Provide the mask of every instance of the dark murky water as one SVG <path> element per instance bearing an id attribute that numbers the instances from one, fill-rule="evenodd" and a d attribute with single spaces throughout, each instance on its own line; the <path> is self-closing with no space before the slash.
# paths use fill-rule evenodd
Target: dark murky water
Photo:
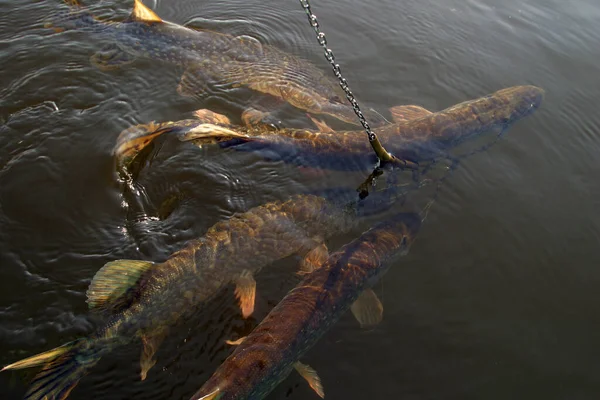
<path id="1" fill-rule="evenodd" d="M 498 145 L 465 161 L 445 184 L 410 255 L 393 267 L 376 289 L 385 304 L 384 322 L 366 332 L 347 314 L 304 359 L 319 372 L 329 399 L 351 398 L 462 399 L 548 398 L 591 399 L 600 396 L 600 312 L 600 245 L 599 184 L 600 119 L 599 6 L 595 0 L 560 1 L 363 1 L 346 0 L 313 4 L 342 68 L 362 104 L 382 111 L 396 104 L 418 104 L 435 111 L 512 85 L 533 84 L 546 89 L 545 103 L 534 115 L 515 125 Z M 125 207 L 111 152 L 120 131 L 139 122 L 187 119 L 194 110 L 216 103 L 224 112 L 236 97 L 180 98 L 175 89 L 183 70 L 145 60 L 118 71 L 102 72 L 90 66 L 89 57 L 104 43 L 84 32 L 51 33 L 42 23 L 65 6 L 57 1 L 0 1 L 0 322 L 0 365 L 11 362 L 93 332 L 94 324 L 87 312 L 84 293 L 93 275 L 104 263 L 119 258 L 161 260 L 221 219 L 251 207 L 324 182 L 345 180 L 350 188 L 361 179 L 351 175 L 301 174 L 292 166 L 267 161 L 250 153 L 223 152 L 166 142 L 141 171 L 137 185 L 142 212 Z M 158 362 L 144 383 L 138 377 L 139 343 L 105 357 L 71 394 L 72 399 L 188 399 L 229 354 L 223 339 L 248 333 L 258 320 L 242 320 L 229 288 L 195 318 L 177 327 L 158 353 Z M 294 1 L 249 1 L 208 2 L 187 0 L 147 2 L 166 20 L 238 34 L 248 34 L 326 67 L 300 6 Z M 261 318 L 294 283 L 295 260 L 285 260 L 258 275 L 257 319 Z M 23 397 L 29 372 L 0 373 L 0 393 L 3 400 Z M 274 391 L 269 399 L 317 398 L 295 373 Z M 92 8 L 96 15 L 126 17 L 132 2 L 102 1 Z M 162 199 L 185 193 L 167 219 L 158 218 Z M 336 245 L 349 240 L 350 236 L 337 238 Z"/>

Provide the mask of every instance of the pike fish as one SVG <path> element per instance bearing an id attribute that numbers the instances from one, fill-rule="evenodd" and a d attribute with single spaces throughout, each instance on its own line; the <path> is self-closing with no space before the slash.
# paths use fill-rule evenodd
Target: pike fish
<path id="1" fill-rule="evenodd" d="M 235 291 L 244 317 L 251 315 L 254 309 L 256 283 L 252 275 L 263 267 L 279 259 L 295 254 L 302 256 L 301 271 L 310 272 L 327 258 L 327 249 L 322 240 L 336 233 L 350 229 L 355 220 L 356 208 L 337 205 L 321 197 L 310 195 L 296 195 L 285 201 L 271 202 L 234 216 L 211 227 L 203 237 L 193 240 L 162 263 L 138 260 L 118 260 L 107 263 L 95 275 L 87 291 L 87 302 L 92 312 L 97 312 L 105 318 L 105 324 L 89 337 L 81 338 L 51 350 L 5 366 L 2 370 L 8 370 L 42 366 L 41 371 L 36 375 L 26 393 L 25 400 L 65 399 L 81 378 L 107 353 L 138 338 L 143 342 L 143 348 L 140 363 L 142 381 L 155 362 L 154 355 L 171 325 L 198 309 L 201 304 L 210 300 L 227 284 L 235 283 Z"/>
<path id="2" fill-rule="evenodd" d="M 192 400 L 223 400 L 262 399 L 266 396 L 295 369 L 304 377 L 319 396 L 324 397 L 323 387 L 314 369 L 299 362 L 300 358 L 314 345 L 351 306 L 358 299 L 365 296 L 364 290 L 374 283 L 389 267 L 393 257 L 407 253 L 421 226 L 421 216 L 416 213 L 401 213 L 375 226 L 330 256 L 322 266 L 311 273 L 284 297 L 281 301 L 249 335 L 245 338 L 202 387 L 192 396 Z"/>
<path id="3" fill-rule="evenodd" d="M 181 141 L 190 141 L 200 145 L 215 143 L 222 147 L 234 147 L 241 150 L 268 150 L 269 158 L 278 158 L 304 165 L 335 169 L 364 169 L 372 166 L 376 160 L 372 149 L 363 131 L 350 131 L 334 132 L 325 124 L 315 120 L 320 130 L 298 129 L 274 129 L 264 126 L 241 127 L 230 124 L 227 117 L 203 110 L 198 119 L 191 119 L 174 122 L 156 123 L 135 126 L 124 131 L 118 137 L 114 152 L 118 165 L 125 170 L 138 153 L 158 137 L 164 134 L 176 135 Z M 458 145 L 485 132 L 492 131 L 504 132 L 511 124 L 531 114 L 541 105 L 544 91 L 536 86 L 516 86 L 503 89 L 478 99 L 461 103 L 435 113 L 415 105 L 397 106 L 390 109 L 396 123 L 382 126 L 376 130 L 379 139 L 387 150 L 398 158 L 414 165 L 448 157 L 448 151 Z"/>
<path id="4" fill-rule="evenodd" d="M 209 30 L 193 29 L 163 20 L 139 0 L 135 0 L 133 11 L 128 19 L 122 22 L 102 22 L 77 6 L 46 25 L 58 31 L 75 29 L 84 30 L 112 42 L 91 57 L 91 63 L 102 70 L 116 69 L 131 63 L 139 58 L 161 61 L 186 68 L 177 90 L 183 95 L 192 96 L 206 90 L 210 84 L 229 84 L 234 87 L 242 86 L 261 93 L 271 95 L 307 112 L 328 115 L 354 125 L 358 123 L 352 107 L 345 102 L 345 95 L 337 81 L 307 61 L 261 42 L 249 36 L 233 36 Z M 263 112 L 248 108 L 242 117 L 247 123 L 264 118 Z M 375 112 L 366 111 L 369 119 L 375 125 L 384 123 L 385 119 Z"/>

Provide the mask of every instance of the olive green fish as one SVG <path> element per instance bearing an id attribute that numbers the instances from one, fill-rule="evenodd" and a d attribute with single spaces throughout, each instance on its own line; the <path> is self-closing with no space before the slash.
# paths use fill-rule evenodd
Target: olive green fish
<path id="1" fill-rule="evenodd" d="M 154 354 L 167 333 L 168 327 L 184 316 L 197 310 L 200 305 L 213 297 L 227 284 L 234 283 L 244 318 L 253 313 L 256 284 L 253 274 L 274 261 L 296 253 L 302 257 L 301 271 L 310 272 L 327 257 L 327 249 L 322 240 L 336 233 L 349 230 L 355 220 L 356 208 L 337 205 L 321 197 L 310 195 L 296 195 L 285 201 L 271 202 L 217 223 L 202 237 L 189 243 L 162 263 L 137 260 L 117 260 L 108 263 L 97 272 L 87 291 L 87 301 L 91 310 L 105 317 L 106 323 L 91 336 L 79 339 L 54 349 L 5 366 L 3 370 L 42 366 L 41 370 L 33 380 L 25 395 L 27 400 L 40 400 L 65 399 L 77 383 L 106 353 L 139 337 L 144 342 L 140 362 L 142 380 L 155 362 Z"/>
<path id="2" fill-rule="evenodd" d="M 326 114 L 351 124 L 359 124 L 352 107 L 346 102 L 344 93 L 335 79 L 307 61 L 260 42 L 249 36 L 233 36 L 209 30 L 192 29 L 163 20 L 139 0 L 135 0 L 133 11 L 128 19 L 120 23 L 100 21 L 78 7 L 61 15 L 48 25 L 58 30 L 75 29 L 87 31 L 111 43 L 91 57 L 92 64 L 103 70 L 115 69 L 131 63 L 138 58 L 142 58 L 166 62 L 185 68 L 178 90 L 182 95 L 195 95 L 206 90 L 210 84 L 229 84 L 233 86 L 243 86 L 258 92 L 274 96 L 300 109 L 316 114 Z M 265 113 L 249 108 L 242 117 L 247 123 L 262 119 Z M 367 112 L 367 116 L 373 125 L 384 123 L 385 119 L 375 112 Z"/>
<path id="3" fill-rule="evenodd" d="M 231 125 L 226 117 L 202 110 L 199 119 L 191 119 L 174 122 L 156 123 L 135 126 L 124 131 L 118 137 L 114 152 L 119 168 L 126 168 L 141 150 L 162 134 L 173 134 L 183 141 L 191 141 L 198 144 L 217 143 L 222 147 L 233 147 L 240 150 L 268 150 L 268 156 L 304 165 L 336 169 L 369 169 L 376 160 L 372 149 L 363 131 L 332 132 L 325 124 L 319 124 L 320 131 L 304 129 L 273 129 L 266 126 L 243 127 Z M 435 113 L 418 106 L 397 106 L 390 109 L 396 123 L 383 125 L 375 131 L 384 147 L 396 157 L 412 165 L 424 163 L 448 156 L 449 150 L 465 141 L 488 131 L 503 131 L 512 124 L 535 111 L 541 104 L 545 92 L 536 86 L 517 86 L 504 89 L 475 100 L 464 102 Z"/>
<path id="4" fill-rule="evenodd" d="M 370 298 L 371 289 L 365 290 L 387 271 L 394 256 L 406 254 L 421 227 L 421 217 L 416 213 L 400 213 L 371 229 L 330 256 L 324 264 L 308 275 L 294 288 L 283 299 L 247 337 L 237 342 L 238 346 L 201 388 L 192 396 L 192 400 L 223 400 L 262 399 L 266 396 L 295 369 L 304 377 L 319 396 L 324 397 L 323 388 L 316 372 L 310 367 L 299 362 L 300 358 L 332 327 L 357 299 Z"/>

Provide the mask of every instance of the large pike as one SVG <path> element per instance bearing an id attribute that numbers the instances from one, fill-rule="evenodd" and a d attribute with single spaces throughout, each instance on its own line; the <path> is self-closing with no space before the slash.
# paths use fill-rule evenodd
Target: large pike
<path id="1" fill-rule="evenodd" d="M 27 368 L 41 365 L 42 369 L 33 380 L 24 397 L 29 400 L 43 400 L 64 399 L 104 354 L 139 337 L 144 342 L 140 362 L 142 380 L 155 362 L 154 355 L 169 327 L 183 317 L 196 311 L 200 305 L 213 297 L 227 284 L 234 283 L 244 318 L 253 313 L 256 284 L 253 274 L 274 261 L 296 253 L 302 256 L 301 268 L 306 272 L 321 264 L 328 255 L 323 239 L 337 233 L 349 229 L 355 221 L 356 208 L 339 206 L 320 197 L 309 195 L 297 195 L 285 201 L 267 203 L 217 223 L 202 237 L 189 243 L 162 263 L 137 260 L 119 260 L 108 263 L 97 272 L 87 291 L 87 301 L 92 311 L 101 313 L 107 322 L 89 337 L 79 339 L 44 353 L 33 356 L 4 367 L 3 370 Z"/>
<path id="2" fill-rule="evenodd" d="M 352 124 L 358 123 L 352 107 L 345 102 L 345 96 L 337 81 L 307 61 L 260 42 L 249 36 L 233 36 L 209 30 L 193 29 L 163 20 L 139 0 L 135 0 L 132 14 L 124 22 L 107 22 L 99 20 L 77 6 L 48 25 L 58 30 L 72 29 L 85 30 L 112 42 L 91 57 L 92 64 L 103 70 L 113 69 L 132 63 L 137 57 L 165 62 L 186 68 L 177 91 L 184 95 L 195 95 L 206 90 L 210 84 L 228 84 L 234 86 L 243 86 L 258 92 L 274 96 L 300 109 L 316 114 L 326 114 Z M 247 122 L 261 118 L 262 113 L 257 110 L 248 110 L 243 117 Z M 386 121 L 375 112 L 368 112 L 368 118 L 375 126 Z"/>
<path id="3" fill-rule="evenodd" d="M 259 400 L 266 396 L 295 369 L 303 376 L 320 396 L 324 396 L 322 385 L 315 371 L 307 365 L 301 364 L 299 360 L 319 339 L 351 306 L 354 301 L 388 269 L 394 256 L 406 253 L 420 229 L 421 219 L 417 213 L 402 213 L 377 225 L 330 256 L 322 267 L 312 272 L 287 295 L 241 343 L 191 399 L 196 400 Z"/>
<path id="4" fill-rule="evenodd" d="M 312 166 L 337 169 L 362 168 L 373 165 L 375 155 L 363 131 L 332 132 L 324 125 L 320 125 L 321 131 L 302 129 L 284 129 L 274 130 L 264 126 L 243 127 L 231 125 L 226 117 L 202 112 L 202 118 L 162 123 L 152 123 L 129 128 L 120 134 L 114 151 L 119 166 L 126 167 L 140 151 L 158 137 L 164 134 L 177 135 L 181 141 L 191 141 L 199 144 L 216 143 L 223 147 L 233 147 L 244 150 L 269 149 L 269 156 Z M 412 164 L 417 164 L 448 156 L 448 151 L 459 144 L 488 131 L 502 132 L 513 123 L 535 111 L 542 102 L 544 91 L 536 86 L 517 86 L 504 89 L 475 100 L 464 102 L 434 113 L 415 105 L 391 107 L 395 123 L 382 126 L 375 131 L 384 147 L 398 158 Z"/>

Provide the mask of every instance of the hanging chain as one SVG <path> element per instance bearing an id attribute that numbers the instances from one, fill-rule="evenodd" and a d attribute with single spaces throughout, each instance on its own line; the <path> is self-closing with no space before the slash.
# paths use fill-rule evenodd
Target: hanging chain
<path id="1" fill-rule="evenodd" d="M 386 151 L 379 141 L 376 135 L 371 129 L 358 104 L 354 96 L 349 87 L 347 80 L 342 76 L 340 66 L 335 62 L 335 58 L 332 50 L 327 45 L 327 40 L 324 33 L 321 32 L 317 17 L 313 14 L 308 0 L 299 0 L 308 17 L 309 22 L 316 34 L 318 43 L 323 47 L 325 56 L 331 65 L 334 73 L 338 79 L 339 83 L 359 120 L 366 132 L 371 145 L 381 162 L 400 161 L 404 166 L 408 166 L 407 162 L 403 160 L 398 160 Z"/>
<path id="2" fill-rule="evenodd" d="M 341 87 L 344 91 L 348 100 L 351 104 L 354 110 L 366 132 L 370 141 L 376 140 L 376 136 L 372 131 L 355 98 L 349 87 L 347 80 L 342 76 L 340 66 L 335 62 L 335 58 L 332 50 L 327 47 L 327 40 L 324 33 L 320 31 L 319 23 L 316 16 L 313 14 L 308 0 L 299 0 L 306 13 L 310 24 L 313 28 L 317 36 L 318 43 L 323 47 L 325 56 L 331 65 L 334 73 L 338 79 Z"/>

